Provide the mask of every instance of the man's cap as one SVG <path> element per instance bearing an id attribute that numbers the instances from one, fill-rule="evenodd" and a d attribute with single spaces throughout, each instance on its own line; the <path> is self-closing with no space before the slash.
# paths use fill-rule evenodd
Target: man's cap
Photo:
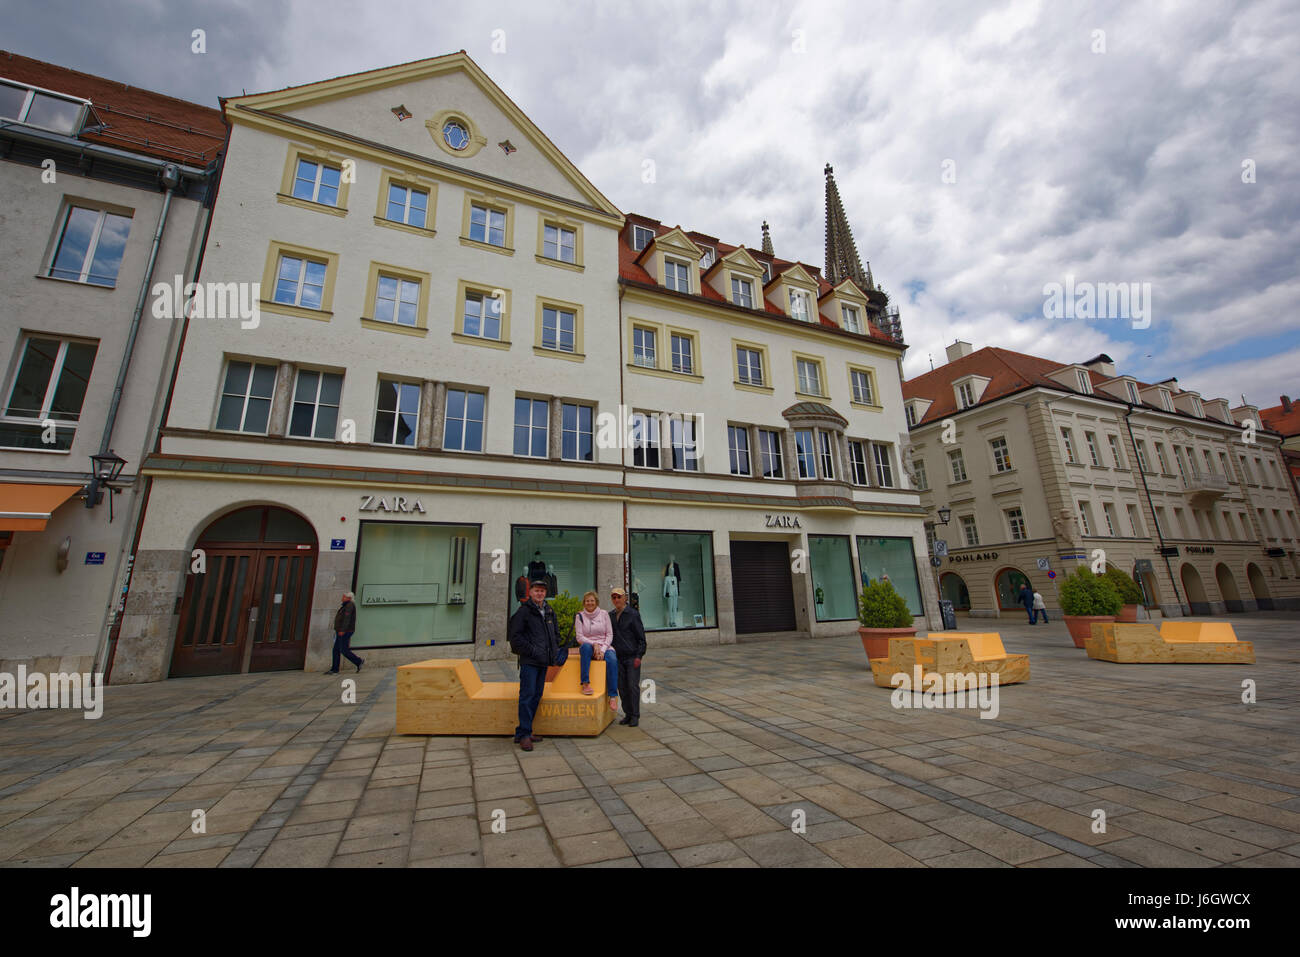
<path id="1" fill-rule="evenodd" d="M 611 596 L 619 596 L 626 597 L 626 591 L 622 588 L 614 588 L 611 592 Z"/>
<path id="2" fill-rule="evenodd" d="M 545 578 L 533 578 L 530 582 L 529 588 L 540 586 L 547 589 L 550 586 Z"/>

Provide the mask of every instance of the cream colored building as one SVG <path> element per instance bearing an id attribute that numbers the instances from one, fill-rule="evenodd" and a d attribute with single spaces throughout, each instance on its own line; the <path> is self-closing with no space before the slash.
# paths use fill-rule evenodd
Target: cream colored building
<path id="1" fill-rule="evenodd" d="M 1056 587 L 1063 575 L 1099 559 L 1138 578 L 1151 606 L 1168 615 L 1205 614 L 1300 607 L 1300 528 L 1276 434 L 1258 428 L 1259 410 L 1181 389 L 1175 380 L 1151 384 L 1118 373 L 1107 355 L 1074 365 L 989 347 L 972 353 L 968 342 L 950 345 L 945 366 L 903 384 L 915 466 L 935 535 L 948 545 L 936 574 L 942 596 L 975 617 L 1025 613 L 1015 599 L 1023 580 L 1042 593 L 1050 609 L 1059 608 Z M 940 507 L 952 510 L 948 526 L 935 522 Z"/>
<path id="2" fill-rule="evenodd" d="M 160 450 L 145 463 L 153 486 L 114 667 L 114 680 L 328 666 L 340 592 L 355 591 L 359 617 L 352 647 L 373 664 L 392 664 L 440 655 L 504 658 L 506 621 L 529 574 L 546 576 L 556 593 L 598 590 L 604 605 L 615 584 L 632 583 L 655 643 L 734 641 L 737 628 L 731 568 L 740 552 L 742 598 L 769 579 L 782 594 L 781 627 L 740 630 L 815 635 L 850 631 L 858 534 L 890 538 L 888 561 L 913 575 L 917 611 L 936 607 L 914 562 L 924 543 L 917 493 L 903 490 L 896 454 L 902 418 L 898 363 L 903 347 L 867 325 L 884 296 L 826 281 L 799 264 L 718 245 L 712 253 L 729 261 L 710 272 L 700 245 L 682 231 L 652 230 L 648 249 L 632 250 L 640 234 L 465 54 L 457 54 L 223 102 L 232 133 L 203 269 L 204 282 L 259 284 L 259 322 L 191 321 Z M 825 438 L 828 468 L 801 481 L 791 447 L 781 447 L 782 477 L 731 476 L 727 426 Z M 852 483 L 851 440 L 878 443 L 888 482 Z M 734 345 L 754 343 L 763 353 L 761 378 L 739 383 Z M 701 287 L 728 289 L 733 273 L 747 275 L 754 309 L 738 307 Z M 820 586 L 836 617 L 818 613 L 817 575 L 833 565 L 849 587 Z M 824 375 L 812 391 L 796 387 L 798 354 Z M 849 398 L 851 364 L 873 377 L 861 404 Z M 856 334 L 824 319 L 842 305 L 858 309 Z M 793 319 L 772 304 L 794 288 L 805 318 Z M 762 259 L 778 273 L 762 281 Z"/>

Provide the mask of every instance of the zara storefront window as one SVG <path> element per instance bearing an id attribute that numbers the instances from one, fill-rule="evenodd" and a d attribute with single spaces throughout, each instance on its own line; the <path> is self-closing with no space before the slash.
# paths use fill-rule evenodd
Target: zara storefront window
<path id="1" fill-rule="evenodd" d="M 638 608 L 646 631 L 716 627 L 712 534 L 655 530 L 629 530 L 629 555 L 632 592 L 637 596 Z"/>
<path id="2" fill-rule="evenodd" d="M 354 590 L 357 617 L 353 648 L 367 648 L 473 642 L 476 603 L 480 530 L 476 525 L 366 521 L 361 523 Z"/>
<path id="3" fill-rule="evenodd" d="M 857 602 L 850 544 L 848 536 L 825 536 L 809 535 L 810 569 L 813 578 L 816 621 L 848 620 L 857 618 Z"/>
<path id="4" fill-rule="evenodd" d="M 923 609 L 917 573 L 912 539 L 905 537 L 877 537 L 858 536 L 857 541 L 861 584 L 865 585 L 887 578 L 906 601 L 909 609 L 915 617 L 922 615 Z"/>
<path id="5" fill-rule="evenodd" d="M 510 568 L 509 606 L 512 613 L 519 602 L 527 599 L 529 582 L 535 577 L 547 581 L 547 599 L 566 592 L 571 596 L 580 598 L 587 590 L 596 590 L 596 532 L 595 528 L 530 526 L 514 525 L 512 529 Z M 602 607 L 608 607 L 608 597 L 602 599 Z"/>

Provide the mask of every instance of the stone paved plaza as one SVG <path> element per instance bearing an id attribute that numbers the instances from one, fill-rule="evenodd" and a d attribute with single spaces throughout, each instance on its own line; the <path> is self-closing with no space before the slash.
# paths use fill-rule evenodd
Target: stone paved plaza
<path id="1" fill-rule="evenodd" d="M 260 866 L 1028 866 L 1300 866 L 1300 615 L 1233 615 L 1239 638 L 1256 642 L 1256 666 L 1121 665 L 1092 661 L 1072 646 L 1060 621 L 1031 628 L 1019 620 L 960 622 L 968 630 L 997 627 L 1009 651 L 1031 654 L 1032 681 L 1002 688 L 997 719 L 979 719 L 977 710 L 895 710 L 888 690 L 875 687 L 859 640 L 778 641 L 689 650 L 651 648 L 642 675 L 657 682 L 657 702 L 644 705 L 640 728 L 613 726 L 597 739 L 548 739 L 525 755 L 506 738 L 425 738 L 394 735 L 395 670 L 365 670 L 357 678 L 357 704 L 341 703 L 340 679 L 298 672 L 179 680 L 108 688 L 103 718 L 88 722 L 79 711 L 0 711 L 0 863 L 4 866 L 237 867 Z M 1242 704 L 1242 680 L 1256 681 L 1258 703 Z M 490 663 L 488 679 L 514 676 L 513 664 Z M 206 811 L 206 834 L 190 831 L 195 809 Z M 1106 832 L 1092 831 L 1095 809 L 1106 811 Z M 804 811 L 805 832 L 792 831 L 795 810 Z M 495 811 L 504 811 L 505 833 L 492 831 Z"/>

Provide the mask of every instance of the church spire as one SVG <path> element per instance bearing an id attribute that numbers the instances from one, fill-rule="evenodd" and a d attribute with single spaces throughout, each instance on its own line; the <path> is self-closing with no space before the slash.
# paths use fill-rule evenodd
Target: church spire
<path id="1" fill-rule="evenodd" d="M 769 231 L 769 226 L 766 220 L 762 222 L 762 241 L 761 248 L 763 253 L 774 256 L 774 250 Z"/>
<path id="2" fill-rule="evenodd" d="M 832 285 L 837 285 L 847 278 L 852 279 L 865 293 L 874 289 L 869 272 L 863 269 L 841 201 L 833 175 L 833 167 L 828 163 L 824 170 L 826 178 L 826 261 L 825 276 Z"/>

